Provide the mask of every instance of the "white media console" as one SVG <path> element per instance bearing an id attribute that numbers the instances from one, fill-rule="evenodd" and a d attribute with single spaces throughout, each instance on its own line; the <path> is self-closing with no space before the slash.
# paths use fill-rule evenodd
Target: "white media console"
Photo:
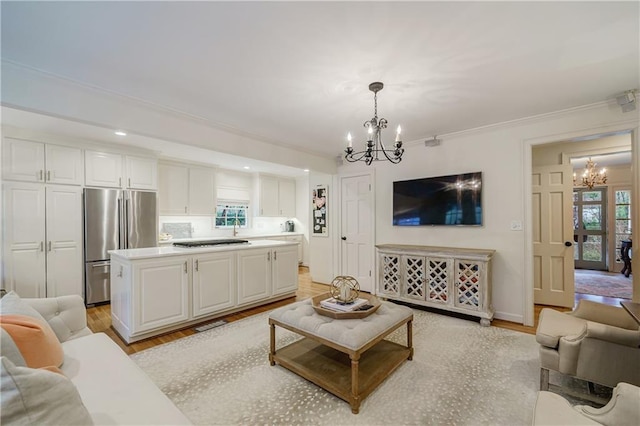
<path id="1" fill-rule="evenodd" d="M 495 250 L 440 247 L 409 245 L 383 244 L 377 246 L 378 267 L 379 273 L 376 292 L 379 297 L 426 306 L 478 317 L 482 325 L 489 326 L 494 314 L 491 299 L 491 260 Z"/>

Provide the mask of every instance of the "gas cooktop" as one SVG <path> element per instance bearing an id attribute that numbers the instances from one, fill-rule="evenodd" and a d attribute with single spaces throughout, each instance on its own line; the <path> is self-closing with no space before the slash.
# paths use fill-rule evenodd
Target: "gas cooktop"
<path id="1" fill-rule="evenodd" d="M 174 242 L 172 246 L 191 248 L 213 246 L 222 245 L 241 244 L 245 244 L 249 242 L 248 240 L 236 239 L 216 239 L 214 240 L 206 240 L 186 242 Z"/>

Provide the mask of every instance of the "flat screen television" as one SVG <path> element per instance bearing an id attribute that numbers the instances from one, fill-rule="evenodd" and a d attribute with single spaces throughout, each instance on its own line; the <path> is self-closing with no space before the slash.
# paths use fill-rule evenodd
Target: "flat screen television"
<path id="1" fill-rule="evenodd" d="M 393 182 L 393 226 L 449 225 L 482 226 L 482 172 L 469 173 L 436 177 L 431 177 Z"/>

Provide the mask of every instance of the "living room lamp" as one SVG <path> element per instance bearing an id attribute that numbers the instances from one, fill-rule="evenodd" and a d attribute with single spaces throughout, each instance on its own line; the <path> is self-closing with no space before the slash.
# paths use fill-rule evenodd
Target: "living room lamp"
<path id="1" fill-rule="evenodd" d="M 601 185 L 605 184 L 607 180 L 606 169 L 602 168 L 600 171 L 596 170 L 596 163 L 593 162 L 589 156 L 586 164 L 585 169 L 582 175 L 579 184 L 577 178 L 576 173 L 573 174 L 573 180 L 574 186 L 585 186 L 592 190 L 595 185 Z"/>
<path id="2" fill-rule="evenodd" d="M 374 117 L 364 123 L 364 127 L 367 128 L 367 136 L 366 149 L 355 152 L 353 148 L 351 133 L 348 133 L 347 138 L 348 144 L 345 150 L 345 159 L 350 162 L 364 161 L 368 166 L 374 161 L 387 160 L 394 164 L 400 163 L 404 151 L 400 137 L 401 133 L 401 127 L 397 126 L 396 136 L 393 149 L 386 149 L 382 140 L 381 131 L 388 126 L 386 118 L 378 118 L 377 113 L 377 93 L 384 88 L 383 82 L 374 82 L 369 85 L 369 90 L 374 92 Z"/>

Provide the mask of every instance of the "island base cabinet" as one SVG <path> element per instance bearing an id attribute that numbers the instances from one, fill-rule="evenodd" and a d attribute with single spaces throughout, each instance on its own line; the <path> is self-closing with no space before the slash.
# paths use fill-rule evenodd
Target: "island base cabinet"
<path id="1" fill-rule="evenodd" d="M 298 272 L 297 268 L 298 262 L 298 246 L 285 246 L 272 251 L 272 265 L 273 275 L 272 273 L 273 283 L 272 294 L 277 295 L 296 291 L 298 287 Z"/>
<path id="2" fill-rule="evenodd" d="M 234 292 L 236 280 L 236 270 L 235 253 L 217 253 L 193 257 L 193 261 L 192 288 L 193 296 L 192 300 L 193 304 L 193 317 L 198 317 L 214 313 L 235 306 L 235 297 Z"/>
<path id="3" fill-rule="evenodd" d="M 240 305 L 249 303 L 264 299 L 271 295 L 271 262 L 272 254 L 270 249 L 252 249 L 238 252 L 238 304 Z"/>
<path id="4" fill-rule="evenodd" d="M 134 319 L 134 326 L 133 333 L 142 332 L 168 326 L 185 321 L 189 319 L 189 259 L 185 257 L 172 257 L 167 259 L 136 262 L 133 267 L 133 302 L 137 308 L 137 314 Z"/>
<path id="5" fill-rule="evenodd" d="M 132 332 L 132 322 L 131 318 L 132 306 L 132 290 L 133 284 L 131 278 L 131 269 L 130 265 L 120 261 L 116 258 L 111 260 L 110 269 L 110 287 L 111 291 L 110 302 L 112 325 L 121 336 L 130 336 Z"/>

